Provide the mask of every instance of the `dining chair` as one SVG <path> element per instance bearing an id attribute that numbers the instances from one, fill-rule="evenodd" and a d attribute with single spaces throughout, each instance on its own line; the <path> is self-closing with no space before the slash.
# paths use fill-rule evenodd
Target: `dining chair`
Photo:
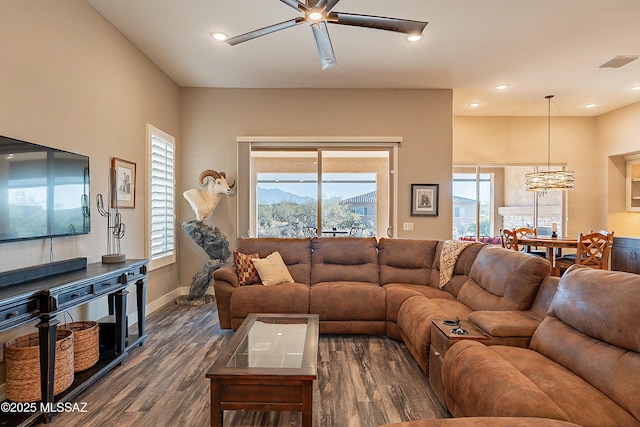
<path id="1" fill-rule="evenodd" d="M 579 233 L 578 242 L 576 254 L 567 255 L 556 259 L 554 270 L 555 275 L 561 276 L 567 268 L 575 264 L 584 265 L 596 269 L 600 269 L 609 270 L 609 260 L 614 233 L 613 231 L 609 232 L 601 229 L 599 232 L 592 232 L 587 234 Z"/>
<path id="2" fill-rule="evenodd" d="M 306 226 L 302 228 L 303 234 L 306 238 L 312 238 L 317 237 L 317 229 L 316 227 Z"/>
<path id="3" fill-rule="evenodd" d="M 538 237 L 537 227 L 532 229 L 526 227 L 522 227 L 514 230 L 514 231 L 519 239 L 528 236 L 533 236 Z M 546 251 L 542 250 L 532 250 L 530 246 L 527 246 L 525 249 L 526 252 L 534 255 L 546 258 Z"/>
<path id="4" fill-rule="evenodd" d="M 510 249 L 517 251 L 519 251 L 518 241 L 518 237 L 515 231 L 510 230 L 506 229 L 501 229 L 500 231 L 501 243 L 503 248 Z"/>

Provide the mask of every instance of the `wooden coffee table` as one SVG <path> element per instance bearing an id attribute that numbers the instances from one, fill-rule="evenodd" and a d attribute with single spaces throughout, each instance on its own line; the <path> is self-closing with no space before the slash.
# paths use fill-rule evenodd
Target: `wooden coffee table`
<path id="1" fill-rule="evenodd" d="M 226 344 L 206 376 L 211 382 L 211 426 L 223 426 L 223 410 L 286 411 L 302 411 L 302 425 L 306 427 L 312 426 L 313 383 L 317 376 L 319 321 L 318 315 L 260 314 L 250 314 L 239 327 L 230 342 Z"/>

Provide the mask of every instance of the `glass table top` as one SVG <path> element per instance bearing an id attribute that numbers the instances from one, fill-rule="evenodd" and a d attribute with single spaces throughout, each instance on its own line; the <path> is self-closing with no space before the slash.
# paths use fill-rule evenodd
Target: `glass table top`
<path id="1" fill-rule="evenodd" d="M 307 319 L 303 318 L 283 319 L 276 319 L 263 318 L 256 320 L 235 351 L 226 366 L 236 368 L 302 368 L 305 344 L 308 327 Z"/>

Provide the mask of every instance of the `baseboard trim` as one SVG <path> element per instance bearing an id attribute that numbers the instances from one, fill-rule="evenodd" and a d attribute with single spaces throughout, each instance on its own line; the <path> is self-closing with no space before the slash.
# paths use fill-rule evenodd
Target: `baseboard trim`
<path id="1" fill-rule="evenodd" d="M 180 290 L 180 295 L 188 295 L 189 293 L 190 287 L 188 286 L 182 286 L 178 289 Z M 207 289 L 206 294 L 215 295 L 215 292 L 213 286 L 211 286 Z"/>
<path id="2" fill-rule="evenodd" d="M 179 296 L 181 295 L 181 287 L 180 289 L 176 289 L 166 294 L 146 305 L 146 316 L 147 316 L 167 304 L 175 300 Z M 128 314 L 128 326 L 129 328 L 137 324 L 137 320 L 138 314 L 137 310 L 133 312 Z"/>

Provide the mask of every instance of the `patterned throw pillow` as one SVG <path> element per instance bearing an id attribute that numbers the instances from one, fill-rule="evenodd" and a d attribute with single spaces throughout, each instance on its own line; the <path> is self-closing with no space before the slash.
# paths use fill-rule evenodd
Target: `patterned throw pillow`
<path id="1" fill-rule="evenodd" d="M 252 254 L 244 254 L 234 250 L 234 258 L 237 270 L 239 286 L 243 286 L 249 284 L 260 282 L 260 278 L 258 272 L 253 263 L 252 258 L 259 258 L 259 254 L 256 253 Z"/>

